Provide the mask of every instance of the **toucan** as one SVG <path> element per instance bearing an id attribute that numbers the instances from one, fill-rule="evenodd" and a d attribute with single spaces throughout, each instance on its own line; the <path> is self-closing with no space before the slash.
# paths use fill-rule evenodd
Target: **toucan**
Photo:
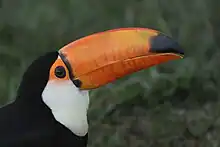
<path id="1" fill-rule="evenodd" d="M 120 28 L 92 34 L 81 38 L 68 44 L 57 51 L 49 52 L 33 61 L 24 73 L 20 84 L 18 88 L 15 101 L 7 105 L 3 106 L 0 110 L 0 147 L 86 147 L 88 138 L 88 126 L 87 113 L 89 106 L 89 91 L 96 88 L 103 86 L 125 76 L 133 73 L 171 60 L 180 59 L 184 57 L 184 53 L 179 44 L 170 37 L 156 30 L 145 28 Z"/>

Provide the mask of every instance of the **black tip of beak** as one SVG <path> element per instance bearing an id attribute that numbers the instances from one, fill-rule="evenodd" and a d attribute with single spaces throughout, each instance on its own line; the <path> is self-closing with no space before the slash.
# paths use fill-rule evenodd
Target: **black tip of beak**
<path id="1" fill-rule="evenodd" d="M 159 34 L 159 35 L 152 37 L 150 41 L 150 52 L 155 53 L 172 53 L 177 54 L 181 56 L 184 56 L 184 54 L 183 50 L 177 42 L 170 37 L 163 34 Z"/>

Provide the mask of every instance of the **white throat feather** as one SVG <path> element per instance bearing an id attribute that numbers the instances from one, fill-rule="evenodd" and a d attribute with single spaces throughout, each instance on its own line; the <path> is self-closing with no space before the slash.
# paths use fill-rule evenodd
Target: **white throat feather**
<path id="1" fill-rule="evenodd" d="M 42 94 L 42 97 L 45 104 L 51 109 L 52 113 L 56 120 L 72 131 L 75 135 L 80 136 L 84 136 L 87 134 L 88 130 L 87 112 L 89 105 L 89 92 L 85 90 L 80 90 L 73 84 L 71 80 L 66 81 L 58 80 L 60 81 L 53 80 L 55 81 L 48 81 L 48 82 Z"/>

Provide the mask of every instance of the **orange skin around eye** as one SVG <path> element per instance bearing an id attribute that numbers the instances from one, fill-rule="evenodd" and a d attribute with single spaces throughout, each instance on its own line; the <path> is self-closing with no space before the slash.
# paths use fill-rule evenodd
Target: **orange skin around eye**
<path id="1" fill-rule="evenodd" d="M 50 74 L 49 79 L 50 81 L 54 80 L 52 81 L 56 80 L 57 81 L 70 80 L 70 79 L 69 75 L 68 70 L 64 63 L 61 59 L 62 58 L 58 58 L 54 63 L 51 68 L 50 70 Z M 64 78 L 60 78 L 56 77 L 55 72 L 56 67 L 58 67 L 59 66 L 63 66 L 64 67 L 66 72 L 66 76 Z"/>

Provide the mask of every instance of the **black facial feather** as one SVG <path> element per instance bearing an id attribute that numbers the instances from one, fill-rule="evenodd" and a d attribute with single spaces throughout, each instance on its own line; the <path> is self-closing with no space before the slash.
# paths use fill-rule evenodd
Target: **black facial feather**
<path id="1" fill-rule="evenodd" d="M 47 83 L 48 82 L 50 69 L 53 64 L 56 60 L 58 56 L 58 52 L 50 52 L 38 58 L 34 61 L 32 63 L 27 69 L 22 78 L 22 80 L 18 89 L 17 94 L 17 100 L 21 100 L 23 98 L 29 98 L 24 101 L 28 102 L 26 101 L 32 101 L 34 100 L 30 97 L 36 97 L 41 95 Z"/>

